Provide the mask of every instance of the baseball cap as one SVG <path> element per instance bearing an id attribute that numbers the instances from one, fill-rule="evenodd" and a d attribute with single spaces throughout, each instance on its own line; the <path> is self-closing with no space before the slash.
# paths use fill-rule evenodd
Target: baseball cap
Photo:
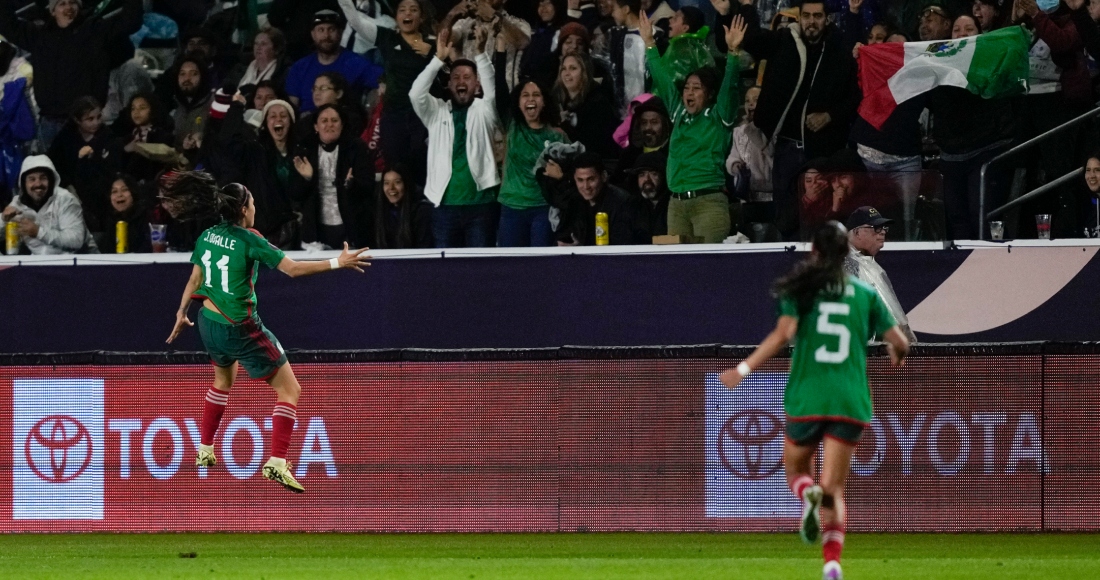
<path id="1" fill-rule="evenodd" d="M 322 24 L 332 24 L 339 28 L 343 28 L 345 24 L 343 15 L 331 9 L 323 9 L 316 12 L 313 18 L 312 27 Z"/>
<path id="2" fill-rule="evenodd" d="M 666 171 L 667 163 L 667 153 L 660 151 L 653 151 L 639 155 L 628 172 L 631 173 L 638 173 L 644 170 L 654 170 L 662 173 Z"/>
<path id="3" fill-rule="evenodd" d="M 922 4 L 920 15 L 923 16 L 929 12 L 933 12 L 951 21 L 951 16 L 946 4 L 945 0 L 928 0 Z"/>
<path id="4" fill-rule="evenodd" d="M 884 217 L 876 208 L 869 206 L 861 206 L 855 210 L 847 220 L 845 225 L 849 231 L 862 226 L 871 226 L 876 227 L 893 223 L 893 220 Z"/>

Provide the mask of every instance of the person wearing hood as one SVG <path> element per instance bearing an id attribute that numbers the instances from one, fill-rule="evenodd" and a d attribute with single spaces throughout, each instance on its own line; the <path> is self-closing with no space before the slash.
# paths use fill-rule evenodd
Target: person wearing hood
<path id="1" fill-rule="evenodd" d="M 34 255 L 51 255 L 77 253 L 86 247 L 95 247 L 84 221 L 81 204 L 75 195 L 60 187 L 60 177 L 49 157 L 41 154 L 25 158 L 20 173 L 20 193 L 2 212 L 3 222 L 15 221 L 18 225 L 18 232 L 21 242 L 21 248 Z"/>
<path id="2" fill-rule="evenodd" d="M 184 150 L 198 149 L 201 142 L 201 138 L 208 120 L 213 97 L 205 63 L 199 55 L 187 55 L 180 61 L 175 80 L 175 93 L 174 97 L 176 106 L 172 113 L 173 124 L 175 131 L 175 145 L 177 149 Z"/>
<path id="3" fill-rule="evenodd" d="M 121 11 L 109 17 L 81 15 L 82 0 L 49 0 L 48 8 L 53 18 L 42 27 L 35 22 L 19 20 L 16 14 L 16 2 L 5 2 L 0 5 L 0 35 L 31 54 L 30 61 L 35 71 L 33 89 L 42 117 L 39 127 L 39 139 L 43 149 L 47 149 L 68 118 L 69 106 L 79 97 L 92 96 L 102 103 L 107 101 L 110 73 L 119 44 L 131 42 L 127 37 L 142 26 L 143 0 L 125 0 Z"/>
<path id="4" fill-rule="evenodd" d="M 667 159 L 672 126 L 671 119 L 665 103 L 658 97 L 649 94 L 649 98 L 636 105 L 629 120 L 628 143 L 620 155 L 615 171 L 612 176 L 611 183 L 624 187 L 627 181 L 627 170 L 633 166 L 637 158 L 644 153 L 663 152 Z"/>

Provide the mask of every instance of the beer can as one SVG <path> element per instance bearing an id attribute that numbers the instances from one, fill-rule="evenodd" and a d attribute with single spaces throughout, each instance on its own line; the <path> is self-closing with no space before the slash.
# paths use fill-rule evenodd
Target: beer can
<path id="1" fill-rule="evenodd" d="M 596 213 L 596 224 L 595 233 L 596 245 L 600 246 L 609 245 L 609 217 L 607 213 L 603 212 Z"/>
<path id="2" fill-rule="evenodd" d="M 128 223 L 125 221 L 118 221 L 116 224 L 116 253 L 121 254 L 129 253 L 128 242 Z"/>
<path id="3" fill-rule="evenodd" d="M 6 255 L 14 255 L 18 254 L 19 250 L 20 237 L 18 231 L 18 224 L 14 221 L 7 221 L 5 228 L 6 250 Z"/>

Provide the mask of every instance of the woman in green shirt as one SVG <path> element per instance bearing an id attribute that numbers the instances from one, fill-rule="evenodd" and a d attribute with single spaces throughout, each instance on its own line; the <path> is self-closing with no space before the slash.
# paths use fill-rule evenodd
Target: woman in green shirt
<path id="1" fill-rule="evenodd" d="M 499 100 L 499 113 L 507 129 L 503 179 L 497 198 L 502 207 L 498 231 L 498 246 L 505 247 L 555 246 L 555 237 L 549 218 L 549 208 L 533 170 L 547 143 L 569 142 L 563 131 L 553 125 L 554 111 L 551 93 L 532 78 L 520 82 L 512 92 L 509 101 Z M 498 35 L 498 45 L 494 63 L 498 69 L 504 65 L 507 53 L 503 51 Z M 496 75 L 499 94 L 504 94 L 506 80 L 505 75 Z"/>

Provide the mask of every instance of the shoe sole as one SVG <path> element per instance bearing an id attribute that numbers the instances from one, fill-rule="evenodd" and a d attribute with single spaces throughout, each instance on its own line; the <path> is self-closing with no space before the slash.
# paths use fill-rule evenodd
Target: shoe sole
<path id="1" fill-rule="evenodd" d="M 295 485 L 287 482 L 283 478 L 274 468 L 268 467 L 264 467 L 263 472 L 263 476 L 267 479 L 277 482 L 285 488 L 295 493 L 304 493 L 304 487 L 301 487 L 300 484 Z"/>
<path id="2" fill-rule="evenodd" d="M 819 507 L 823 496 L 823 492 L 819 486 L 814 486 L 809 489 L 805 495 L 805 504 L 801 524 L 800 535 L 803 541 L 808 544 L 813 544 L 817 542 L 820 537 Z"/>

